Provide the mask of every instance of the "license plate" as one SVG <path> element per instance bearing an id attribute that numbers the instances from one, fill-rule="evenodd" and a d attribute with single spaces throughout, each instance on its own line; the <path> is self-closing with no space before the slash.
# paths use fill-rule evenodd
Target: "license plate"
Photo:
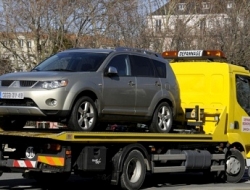
<path id="1" fill-rule="evenodd" d="M 24 99 L 24 93 L 22 92 L 0 92 L 0 98 L 3 99 Z"/>

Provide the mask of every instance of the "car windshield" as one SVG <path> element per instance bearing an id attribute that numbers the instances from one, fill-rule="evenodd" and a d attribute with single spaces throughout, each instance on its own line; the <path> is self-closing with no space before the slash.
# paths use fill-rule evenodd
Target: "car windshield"
<path id="1" fill-rule="evenodd" d="M 79 72 L 83 72 L 85 71 L 90 72 L 94 72 L 97 70 L 108 55 L 109 54 L 103 53 L 83 52 L 60 52 L 50 57 L 42 62 L 31 71 L 62 71 Z"/>

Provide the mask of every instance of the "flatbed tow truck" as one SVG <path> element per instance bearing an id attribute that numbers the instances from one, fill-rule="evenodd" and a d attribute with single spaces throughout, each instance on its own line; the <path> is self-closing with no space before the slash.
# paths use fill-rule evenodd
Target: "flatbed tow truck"
<path id="1" fill-rule="evenodd" d="M 67 179 L 71 173 L 86 177 L 101 175 L 112 185 L 116 185 L 126 190 L 137 190 L 143 185 L 147 171 L 151 173 L 196 172 L 203 172 L 206 177 L 211 177 L 231 183 L 237 183 L 242 179 L 246 166 L 250 167 L 250 119 L 248 110 L 250 86 L 250 72 L 244 67 L 230 64 L 226 62 L 222 52 L 218 51 L 207 51 L 194 51 L 164 52 L 162 57 L 172 60 L 170 64 L 176 75 L 180 87 L 181 109 L 175 121 L 173 131 L 169 133 L 127 132 L 81 132 L 54 130 L 46 131 L 42 130 L 0 131 L 0 142 L 2 146 L 0 150 L 0 172 L 22 172 L 25 178 L 31 178 L 44 183 L 61 183 Z M 14 149 L 13 153 L 4 151 L 5 144 Z"/>

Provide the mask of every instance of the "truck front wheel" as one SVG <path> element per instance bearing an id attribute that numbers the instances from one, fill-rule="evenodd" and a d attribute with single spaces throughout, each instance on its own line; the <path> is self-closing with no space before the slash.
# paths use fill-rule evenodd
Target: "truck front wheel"
<path id="1" fill-rule="evenodd" d="M 140 189 L 144 181 L 146 173 L 146 167 L 144 159 L 144 157 L 140 151 L 136 150 L 132 150 L 128 155 L 124 162 L 123 167 L 123 169 L 121 177 L 121 185 L 122 189 L 129 190 L 135 190 Z"/>
<path id="2" fill-rule="evenodd" d="M 244 158 L 240 151 L 239 151 L 236 149 L 230 149 L 229 153 L 227 157 L 226 164 L 226 181 L 230 183 L 235 183 L 239 182 L 242 178 L 245 172 L 245 163 Z"/>

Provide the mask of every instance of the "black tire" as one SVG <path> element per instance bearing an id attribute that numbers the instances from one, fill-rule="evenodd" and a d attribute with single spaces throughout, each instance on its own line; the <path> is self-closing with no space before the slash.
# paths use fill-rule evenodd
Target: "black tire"
<path id="1" fill-rule="evenodd" d="M 230 149 L 230 150 L 228 153 L 226 161 L 226 181 L 229 183 L 236 183 L 240 181 L 243 177 L 245 172 L 245 161 L 243 156 L 239 150 L 235 149 Z"/>
<path id="2" fill-rule="evenodd" d="M 14 130 L 18 130 L 23 129 L 26 124 L 27 120 L 23 119 L 14 119 L 14 118 L 12 119 L 8 117 L 2 117 L 0 118 L 1 122 L 0 120 L 1 126 L 0 126 L 3 130 L 7 131 Z"/>
<path id="3" fill-rule="evenodd" d="M 128 155 L 124 162 L 123 167 L 123 169 L 120 182 L 121 184 L 121 188 L 127 190 L 135 190 L 140 189 L 140 188 L 144 182 L 145 177 L 146 173 L 146 166 L 144 161 L 144 157 L 140 151 L 136 150 L 132 150 Z"/>
<path id="4" fill-rule="evenodd" d="M 96 106 L 94 102 L 91 98 L 85 96 L 78 99 L 73 107 L 70 118 L 69 118 L 67 126 L 72 130 L 77 131 L 93 131 L 94 128 L 97 122 L 97 115 L 98 117 Z"/>
<path id="5" fill-rule="evenodd" d="M 163 102 L 159 104 L 155 110 L 154 113 L 151 124 L 150 125 L 149 130 L 150 132 L 159 133 L 167 133 L 171 131 L 173 122 L 173 113 L 172 109 L 167 102 Z"/>

